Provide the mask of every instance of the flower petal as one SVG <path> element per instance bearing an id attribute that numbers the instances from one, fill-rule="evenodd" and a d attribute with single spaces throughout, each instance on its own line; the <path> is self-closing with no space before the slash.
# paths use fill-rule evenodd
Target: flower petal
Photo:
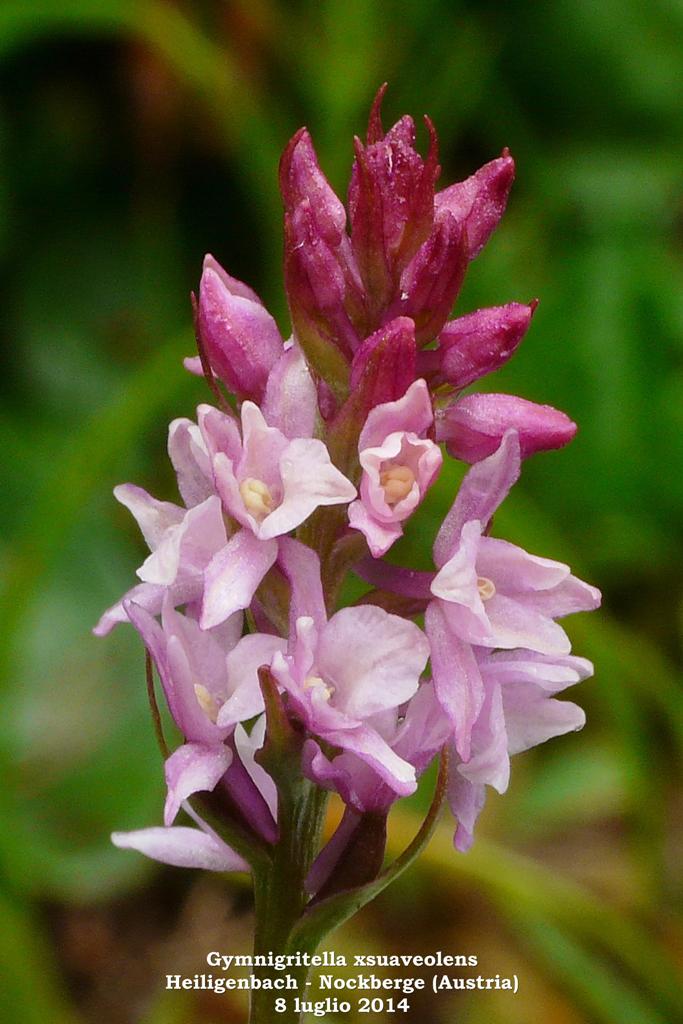
<path id="1" fill-rule="evenodd" d="M 373 517 L 363 501 L 358 500 L 349 505 L 348 514 L 350 527 L 359 531 L 364 535 L 373 558 L 378 558 L 384 555 L 398 538 L 402 536 L 402 528 L 398 522 L 384 523 Z"/>
<path id="2" fill-rule="evenodd" d="M 471 520 L 480 520 L 484 532 L 494 513 L 519 477 L 521 463 L 519 441 L 515 431 L 507 431 L 499 447 L 494 454 L 476 464 L 466 474 L 454 503 L 439 531 L 434 547 L 434 560 L 439 569 L 450 558 L 458 544 L 461 531 L 465 523 Z"/>
<path id="3" fill-rule="evenodd" d="M 369 413 L 359 439 L 359 450 L 381 445 L 387 436 L 398 431 L 405 431 L 420 435 L 427 431 L 433 421 L 433 413 L 429 390 L 425 381 L 420 379 L 413 382 L 402 397 L 395 401 L 375 406 Z"/>
<path id="4" fill-rule="evenodd" d="M 158 501 L 137 485 L 129 484 L 122 484 L 115 487 L 113 492 L 116 499 L 130 511 L 136 520 L 146 542 L 152 552 L 163 541 L 168 531 L 182 522 L 186 511 L 174 504 L 169 502 Z"/>
<path id="5" fill-rule="evenodd" d="M 153 859 L 173 866 L 195 868 L 216 871 L 249 871 L 248 866 L 241 857 L 229 847 L 212 836 L 198 829 L 186 827 L 153 827 L 129 832 L 114 832 L 111 837 L 113 844 L 120 848 L 135 850 Z"/>
<path id="6" fill-rule="evenodd" d="M 168 454 L 177 476 L 179 490 L 185 504 L 189 508 L 200 504 L 214 492 L 213 478 L 210 459 L 199 426 L 188 419 L 174 419 L 169 426 Z"/>
<path id="7" fill-rule="evenodd" d="M 550 698 L 541 688 L 531 684 L 507 685 L 502 692 L 509 751 L 511 755 L 527 750 L 550 739 L 568 732 L 580 730 L 585 723 L 585 714 L 582 708 L 572 702 Z"/>
<path id="8" fill-rule="evenodd" d="M 269 666 L 276 651 L 284 652 L 287 647 L 287 639 L 267 634 L 256 633 L 244 636 L 227 656 L 228 689 L 229 694 L 218 715 L 217 724 L 221 727 L 227 727 L 253 718 L 264 710 L 263 698 L 259 683 L 258 668 L 264 665 Z"/>
<path id="9" fill-rule="evenodd" d="M 279 430 L 288 438 L 305 437 L 309 438 L 314 434 L 318 407 L 317 390 L 300 347 L 293 343 L 283 354 L 270 372 L 262 406 L 265 418 L 268 423 Z"/>
<path id="10" fill-rule="evenodd" d="M 504 540 L 482 536 L 477 557 L 477 573 L 494 581 L 497 590 L 511 596 L 531 591 L 554 592 L 570 575 L 570 568 L 562 563 L 531 554 L 519 547 Z"/>
<path id="11" fill-rule="evenodd" d="M 548 616 L 535 611 L 520 600 L 498 593 L 487 601 L 486 609 L 492 632 L 492 641 L 489 646 L 507 649 L 520 647 L 551 655 L 568 655 L 572 647 L 564 630 Z"/>
<path id="12" fill-rule="evenodd" d="M 263 539 L 272 538 L 288 532 L 305 521 L 317 507 L 350 502 L 356 495 L 356 489 L 332 463 L 325 445 L 317 439 L 299 438 L 292 440 L 280 457 L 280 473 L 283 491 L 282 503 L 262 522 L 259 534 Z"/>
<path id="13" fill-rule="evenodd" d="M 318 630 L 322 629 L 327 620 L 325 604 L 322 588 L 319 556 L 311 548 L 292 538 L 282 536 L 278 542 L 278 563 L 288 580 L 291 588 L 290 611 L 290 623 L 292 636 L 294 634 L 297 620 L 303 616 L 312 618 Z"/>
<path id="14" fill-rule="evenodd" d="M 484 702 L 484 685 L 471 647 L 456 636 L 451 630 L 440 602 L 433 602 L 428 606 L 425 616 L 425 628 L 430 641 L 433 681 L 437 699 L 453 724 L 457 751 L 464 760 L 469 759 L 471 748 L 471 732 Z"/>
<path id="15" fill-rule="evenodd" d="M 226 546 L 227 538 L 220 500 L 215 494 L 186 512 L 181 522 L 168 530 L 156 548 L 138 571 L 138 576 L 145 582 L 169 586 L 184 577 L 199 575 L 209 563 L 217 551 Z"/>
<path id="16" fill-rule="evenodd" d="M 187 743 L 174 751 L 165 763 L 165 774 L 168 791 L 164 812 L 164 825 L 170 827 L 180 808 L 181 803 L 196 792 L 212 792 L 227 770 L 232 760 L 232 752 L 223 745 L 209 745 L 198 743 Z"/>
<path id="17" fill-rule="evenodd" d="M 473 784 L 456 771 L 451 776 L 448 794 L 448 800 L 450 808 L 457 821 L 457 825 L 454 840 L 455 848 L 460 852 L 466 852 L 472 846 L 474 828 L 479 815 L 484 805 L 486 796 L 486 790 L 484 784 Z"/>
<path id="18" fill-rule="evenodd" d="M 130 621 L 125 606 L 127 602 L 135 603 L 153 615 L 159 614 L 168 588 L 156 584 L 140 583 L 127 592 L 121 599 L 104 612 L 93 630 L 94 635 L 101 637 L 107 635 L 117 624 Z"/>
<path id="19" fill-rule="evenodd" d="M 221 623 L 237 610 L 248 608 L 258 586 L 276 560 L 278 547 L 276 541 L 260 541 L 248 529 L 242 529 L 232 537 L 229 543 L 216 554 L 206 569 L 204 576 L 205 586 L 200 623 L 201 629 L 208 629 Z"/>
<path id="20" fill-rule="evenodd" d="M 321 632 L 316 657 L 317 668 L 327 684 L 334 687 L 333 705 L 351 718 L 364 719 L 380 711 L 400 705 L 417 691 L 420 675 L 429 659 L 429 644 L 423 633 L 415 624 L 372 605 L 343 608 L 333 616 Z"/>
<path id="21" fill-rule="evenodd" d="M 409 795 L 414 792 L 417 786 L 415 770 L 413 766 L 398 756 L 378 733 L 369 726 L 359 725 L 354 728 L 336 731 L 332 729 L 326 731 L 322 737 L 328 742 L 354 754 L 371 766 L 381 778 L 393 791 L 402 796 Z"/>

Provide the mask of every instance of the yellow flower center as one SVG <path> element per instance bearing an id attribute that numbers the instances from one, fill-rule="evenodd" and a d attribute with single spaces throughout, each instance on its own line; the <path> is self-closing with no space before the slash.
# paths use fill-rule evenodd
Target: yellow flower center
<path id="1" fill-rule="evenodd" d="M 197 701 L 202 710 L 207 716 L 211 722 L 216 723 L 219 710 L 219 705 L 215 699 L 204 685 L 200 684 L 194 684 L 194 690 Z"/>
<path id="2" fill-rule="evenodd" d="M 304 690 L 319 690 L 324 700 L 329 701 L 335 692 L 335 688 L 326 684 L 322 678 L 318 676 L 310 676 L 305 679 L 303 686 Z"/>
<path id="3" fill-rule="evenodd" d="M 393 506 L 406 497 L 410 492 L 415 481 L 414 472 L 407 466 L 395 465 L 380 473 L 380 483 L 384 490 L 387 504 Z"/>
<path id="4" fill-rule="evenodd" d="M 496 587 L 492 580 L 486 577 L 477 577 L 477 584 L 478 590 L 482 601 L 486 601 L 493 597 L 496 593 Z"/>
<path id="5" fill-rule="evenodd" d="M 241 482 L 239 489 L 246 509 L 256 520 L 260 522 L 273 511 L 274 503 L 273 497 L 267 485 L 259 479 L 249 477 Z"/>

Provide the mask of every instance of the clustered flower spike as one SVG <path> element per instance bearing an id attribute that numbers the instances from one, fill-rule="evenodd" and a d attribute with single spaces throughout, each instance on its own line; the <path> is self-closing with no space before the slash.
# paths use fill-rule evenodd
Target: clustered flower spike
<path id="1" fill-rule="evenodd" d="M 151 552 L 138 571 L 139 583 L 101 617 L 98 635 L 127 620 L 138 630 L 153 661 L 182 743 L 165 760 L 167 795 L 163 826 L 114 836 L 114 842 L 168 863 L 217 870 L 247 870 L 247 862 L 216 827 L 216 814 L 267 847 L 277 844 L 282 830 L 282 783 L 271 754 L 284 728 L 273 723 L 273 698 L 291 726 L 290 769 L 323 790 L 337 792 L 346 808 L 341 824 L 308 871 L 307 889 L 320 897 L 348 882 L 349 851 L 371 843 L 373 873 L 381 867 L 386 818 L 396 799 L 414 792 L 420 776 L 440 750 L 451 750 L 448 797 L 456 822 L 455 846 L 467 850 L 488 786 L 502 793 L 508 785 L 511 755 L 583 725 L 583 711 L 556 694 L 591 674 L 591 663 L 572 655 L 560 618 L 599 606 L 599 591 L 574 577 L 566 565 L 531 554 L 493 534 L 493 515 L 520 475 L 524 458 L 570 442 L 577 427 L 563 412 L 507 394 L 465 393 L 465 389 L 512 357 L 529 327 L 536 303 L 509 303 L 449 318 L 470 262 L 479 254 L 503 215 L 515 170 L 507 150 L 465 180 L 437 192 L 439 142 L 428 118 L 428 154 L 418 152 L 414 120 L 406 116 L 384 132 L 379 90 L 364 143 L 356 138 L 347 207 L 328 185 L 307 130 L 296 133 L 281 158 L 280 181 L 285 213 L 284 273 L 293 333 L 287 341 L 257 295 L 207 255 L 194 309 L 200 356 L 185 360 L 189 371 L 207 374 L 215 394 L 228 393 L 220 408 L 201 404 L 195 420 L 174 420 L 168 447 L 183 504 L 159 501 L 131 483 L 116 488 L 116 497 L 135 517 Z M 432 573 L 384 561 L 438 477 L 445 454 L 470 465 L 434 540 Z M 368 594 L 352 607 L 337 607 L 341 584 L 351 570 L 368 583 Z M 182 808 L 190 823 L 175 824 Z"/>

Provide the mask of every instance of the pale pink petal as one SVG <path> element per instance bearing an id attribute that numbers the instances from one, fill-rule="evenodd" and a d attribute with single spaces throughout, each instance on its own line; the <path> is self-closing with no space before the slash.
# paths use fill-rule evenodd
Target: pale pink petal
<path id="1" fill-rule="evenodd" d="M 241 407 L 242 429 L 242 457 L 234 469 L 240 481 L 246 478 L 254 478 L 262 481 L 274 492 L 280 485 L 278 465 L 282 455 L 287 449 L 290 442 L 280 430 L 268 425 L 259 407 L 252 402 L 246 400 Z"/>
<path id="2" fill-rule="evenodd" d="M 538 687 L 532 684 L 508 685 L 503 690 L 503 700 L 509 752 L 515 754 L 531 748 L 552 738 L 573 731 L 579 731 L 585 724 L 585 712 L 574 703 L 550 698 Z"/>
<path id="3" fill-rule="evenodd" d="M 362 450 L 359 455 L 360 463 L 364 470 L 360 490 L 363 503 L 373 517 L 384 523 L 399 522 L 409 517 L 422 499 L 441 467 L 442 457 L 440 450 L 431 440 L 419 438 L 413 433 L 397 432 L 388 436 L 380 446 Z M 408 494 L 394 505 L 388 504 L 382 481 L 382 472 L 389 466 L 403 466 L 412 472 L 414 480 Z"/>
<path id="4" fill-rule="evenodd" d="M 429 659 L 429 644 L 423 633 L 415 624 L 371 605 L 343 609 L 335 614 L 321 632 L 316 657 L 317 666 L 326 683 L 334 687 L 333 705 L 350 717 L 363 719 L 385 709 L 395 707 L 409 699 L 417 690 L 420 675 Z"/>
<path id="5" fill-rule="evenodd" d="M 216 490 L 227 512 L 242 525 L 253 533 L 258 531 L 259 525 L 256 519 L 247 511 L 241 493 L 233 462 L 224 453 L 220 452 L 213 458 L 213 474 Z"/>
<path id="6" fill-rule="evenodd" d="M 429 390 L 424 380 L 415 380 L 401 398 L 396 401 L 384 403 L 373 408 L 368 416 L 359 438 L 359 450 L 382 445 L 388 435 L 400 431 L 411 432 L 417 435 L 423 434 L 433 423 L 433 413 Z"/>
<path id="7" fill-rule="evenodd" d="M 496 510 L 519 477 L 521 463 L 518 437 L 514 431 L 508 431 L 504 436 L 499 449 L 492 455 L 473 466 L 466 474 L 454 503 L 439 531 L 434 547 L 434 563 L 440 568 L 452 555 L 459 542 L 460 534 L 465 523 L 471 520 L 479 520 L 484 531 Z"/>
<path id="8" fill-rule="evenodd" d="M 338 746 L 354 754 L 371 766 L 383 780 L 393 791 L 402 796 L 409 795 L 415 791 L 417 784 L 415 770 L 410 764 L 398 756 L 374 729 L 364 725 L 353 728 L 339 731 L 330 730 L 325 732 L 323 738 L 334 746 Z"/>
<path id="9" fill-rule="evenodd" d="M 594 670 L 591 662 L 584 658 L 569 655 L 564 657 L 542 655 L 528 650 L 499 651 L 489 655 L 481 664 L 481 670 L 485 677 L 500 683 L 503 687 L 519 683 L 533 684 L 548 693 L 556 693 L 591 676 Z"/>
<path id="10" fill-rule="evenodd" d="M 107 635 L 117 624 L 130 621 L 125 608 L 126 602 L 133 602 L 154 615 L 159 615 L 167 589 L 159 585 L 144 583 L 140 583 L 127 592 L 121 599 L 104 612 L 93 630 L 94 635 L 99 637 Z"/>
<path id="11" fill-rule="evenodd" d="M 364 535 L 373 558 L 378 558 L 385 554 L 396 540 L 402 536 L 402 529 L 398 522 L 384 523 L 373 517 L 362 501 L 357 500 L 350 505 L 348 510 L 349 524 L 352 528 L 358 530 Z"/>
<path id="12" fill-rule="evenodd" d="M 167 594 L 163 604 L 162 615 L 162 624 L 167 643 L 172 637 L 176 637 L 187 655 L 197 679 L 216 699 L 223 700 L 226 694 L 226 653 L 217 630 L 201 630 L 195 618 L 179 613 L 173 606 L 173 602 Z M 234 618 L 241 618 L 239 614 L 233 618 L 229 635 L 231 640 L 234 627 Z"/>
<path id="13" fill-rule="evenodd" d="M 116 499 L 130 511 L 136 520 L 146 542 L 152 552 L 164 539 L 169 530 L 181 523 L 185 514 L 185 510 L 174 504 L 169 502 L 158 501 L 137 485 L 129 484 L 122 484 L 115 487 L 113 492 Z"/>
<path id="14" fill-rule="evenodd" d="M 199 427 L 189 419 L 176 419 L 169 425 L 168 451 L 169 457 L 177 476 L 179 491 L 187 508 L 200 504 L 214 492 L 213 479 L 211 464 Z"/>
<path id="15" fill-rule="evenodd" d="M 264 710 L 263 698 L 259 683 L 258 670 L 263 665 L 269 666 L 276 651 L 285 652 L 287 645 L 286 639 L 272 635 L 256 633 L 245 635 L 227 657 L 228 697 L 218 713 L 217 724 L 221 727 L 226 727 L 252 718 Z"/>
<path id="16" fill-rule="evenodd" d="M 570 576 L 570 570 L 567 565 L 528 553 L 521 548 L 504 540 L 482 536 L 477 557 L 477 571 L 479 575 L 490 579 L 495 582 L 496 589 L 510 596 L 529 591 L 548 591 L 559 586 Z"/>
<path id="17" fill-rule="evenodd" d="M 204 404 L 197 407 L 197 420 L 202 439 L 207 452 L 211 461 L 220 452 L 233 462 L 237 462 L 241 456 L 242 450 L 242 444 L 238 426 L 234 417 L 210 405 Z"/>
<path id="18" fill-rule="evenodd" d="M 568 637 L 562 628 L 550 618 L 527 607 L 519 600 L 498 593 L 486 602 L 486 609 L 491 628 L 493 640 L 490 646 L 508 649 L 521 647 L 551 655 L 567 655 L 570 651 L 571 647 Z"/>
<path id="19" fill-rule="evenodd" d="M 183 639 L 176 629 L 167 634 L 147 611 L 128 601 L 126 608 L 129 618 L 140 634 L 156 665 L 169 708 L 175 722 L 187 741 L 210 744 L 221 743 L 227 733 L 216 726 L 199 702 L 195 686 L 200 683 L 211 697 L 219 694 L 222 688 L 221 681 L 208 676 L 198 677 L 189 656 L 193 656 L 194 664 L 203 662 L 191 645 L 185 648 Z M 211 643 L 211 637 L 206 633 L 204 643 Z M 164 612 L 167 623 L 170 615 L 168 607 Z M 178 619 L 184 618 L 176 613 Z"/>
<path id="20" fill-rule="evenodd" d="M 463 759 L 470 757 L 471 732 L 484 702 L 484 685 L 471 647 L 452 633 L 444 613 L 444 606 L 438 602 L 433 602 L 428 606 L 425 616 L 425 628 L 430 641 L 432 674 L 437 699 L 453 724 L 455 735 L 456 748 Z"/>
<path id="21" fill-rule="evenodd" d="M 508 749 L 508 738 L 500 686 L 493 686 L 488 689 L 484 703 L 472 731 L 472 745 L 471 756 L 458 767 L 460 774 L 471 782 L 490 785 L 500 793 L 504 793 L 508 787 L 510 774 L 510 765 Z"/>
<path id="22" fill-rule="evenodd" d="M 270 811 L 274 821 L 277 821 L 278 799 L 277 789 L 271 777 L 255 759 L 256 752 L 262 748 L 265 739 L 266 723 L 264 715 L 253 726 L 249 734 L 241 724 L 236 727 L 234 735 L 234 741 L 239 757 L 256 786 L 263 797 Z"/>
<path id="23" fill-rule="evenodd" d="M 552 590 L 519 595 L 518 599 L 526 606 L 546 615 L 554 617 L 559 617 L 578 612 L 594 610 L 600 606 L 601 600 L 601 594 L 598 589 L 570 574 L 564 581 Z"/>
<path id="24" fill-rule="evenodd" d="M 484 784 L 474 784 L 465 779 L 457 770 L 452 773 L 448 794 L 448 800 L 450 808 L 457 821 L 457 826 L 454 838 L 454 845 L 459 852 L 466 852 L 472 846 L 474 827 L 485 802 L 486 792 Z"/>
<path id="25" fill-rule="evenodd" d="M 263 541 L 256 538 L 249 530 L 243 529 L 233 536 L 228 544 L 215 555 L 205 571 L 205 586 L 200 625 L 202 629 L 208 629 L 221 623 L 236 611 L 248 608 L 258 586 L 276 560 L 278 548 L 276 541 Z"/>
<path id="26" fill-rule="evenodd" d="M 332 463 L 325 445 L 320 440 L 299 438 L 291 441 L 280 458 L 280 473 L 283 491 L 281 504 L 264 519 L 258 534 L 265 540 L 288 532 L 306 520 L 317 507 L 350 502 L 356 495 L 356 489 Z"/>
<path id="27" fill-rule="evenodd" d="M 192 356 L 183 358 L 183 366 L 188 372 L 196 376 L 203 377 L 204 375 L 204 371 L 202 365 L 200 356 Z"/>
<path id="28" fill-rule="evenodd" d="M 173 752 L 165 764 L 165 775 L 168 791 L 164 812 L 164 823 L 166 827 L 170 826 L 178 813 L 181 803 L 196 792 L 212 792 L 228 768 L 232 759 L 232 752 L 224 745 L 208 745 L 197 743 L 186 743 Z"/>
<path id="29" fill-rule="evenodd" d="M 298 345 L 294 344 L 283 354 L 270 372 L 262 405 L 264 415 L 267 422 L 282 432 L 287 438 L 312 437 L 314 433 L 318 411 L 317 389 L 309 371 L 302 352 Z"/>
<path id="30" fill-rule="evenodd" d="M 322 588 L 320 569 L 320 562 L 318 554 L 306 545 L 290 537 L 281 537 L 278 542 L 278 563 L 289 582 L 291 590 L 290 607 L 290 620 L 291 632 L 294 633 L 297 620 L 304 616 L 312 618 L 319 631 L 327 620 L 325 604 Z"/>
<path id="31" fill-rule="evenodd" d="M 418 691 L 408 704 L 402 721 L 397 729 L 391 744 L 396 753 L 414 765 L 419 775 L 423 772 L 436 754 L 453 732 L 453 728 L 448 715 L 444 714 L 443 706 L 437 697 L 435 685 L 431 682 L 422 682 Z"/>
<path id="32" fill-rule="evenodd" d="M 215 494 L 200 504 L 187 511 L 180 523 L 167 530 L 163 539 L 138 571 L 138 576 L 145 582 L 169 586 L 182 577 L 200 574 L 210 562 L 214 555 L 226 545 L 227 538 L 220 500 Z"/>
<path id="33" fill-rule="evenodd" d="M 193 652 L 185 648 L 179 636 L 173 635 L 167 639 L 166 653 L 170 685 L 173 695 L 173 703 L 168 701 L 175 721 L 187 741 L 210 744 L 221 743 L 229 730 L 218 728 L 214 721 L 214 713 L 206 709 L 207 697 L 211 699 L 217 708 L 220 702 L 220 695 L 216 679 L 199 676 L 191 659 Z M 159 665 L 159 670 L 163 680 L 163 674 Z M 200 694 L 204 695 L 200 704 Z"/>
<path id="34" fill-rule="evenodd" d="M 453 627 L 463 639 L 471 643 L 487 645 L 491 630 L 487 612 L 478 590 L 478 556 L 482 538 L 480 524 L 476 520 L 465 524 L 461 532 L 460 541 L 451 557 L 438 572 L 430 586 L 434 596 L 442 599 L 447 606 L 444 611 Z"/>
<path id="35" fill-rule="evenodd" d="M 111 837 L 113 844 L 120 848 L 135 850 L 153 859 L 173 866 L 226 872 L 237 871 L 249 871 L 248 866 L 243 859 L 226 845 L 210 835 L 198 829 L 186 827 L 153 827 L 131 832 L 114 832 Z"/>

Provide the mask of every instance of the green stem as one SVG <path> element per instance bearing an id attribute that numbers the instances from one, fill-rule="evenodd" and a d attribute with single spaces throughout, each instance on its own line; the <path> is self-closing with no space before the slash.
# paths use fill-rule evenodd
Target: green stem
<path id="1" fill-rule="evenodd" d="M 413 840 L 403 852 L 375 881 L 347 892 L 342 892 L 312 904 L 296 927 L 290 939 L 290 949 L 313 952 L 325 936 L 342 924 L 378 895 L 407 869 L 424 849 L 434 833 L 446 793 L 448 784 L 449 756 L 448 749 L 444 748 L 441 755 L 439 774 L 431 807 L 420 829 Z"/>
<path id="2" fill-rule="evenodd" d="M 255 872 L 254 886 L 256 925 L 254 948 L 254 956 L 292 952 L 290 936 L 303 914 L 306 904 L 305 880 L 318 849 L 328 794 L 306 780 L 301 780 L 300 784 L 290 790 L 281 789 L 279 810 L 280 838 L 274 848 L 271 862 Z M 259 981 L 291 975 L 296 981 L 297 991 L 277 991 L 267 988 L 253 990 L 251 999 L 249 1024 L 272 1024 L 273 1020 L 290 1024 L 298 1024 L 301 1018 L 294 1005 L 294 996 L 305 997 L 309 968 L 304 966 L 287 968 L 280 972 L 268 966 L 254 967 L 253 973 Z M 287 1010 L 276 1014 L 274 1008 L 277 996 L 286 997 Z"/>

